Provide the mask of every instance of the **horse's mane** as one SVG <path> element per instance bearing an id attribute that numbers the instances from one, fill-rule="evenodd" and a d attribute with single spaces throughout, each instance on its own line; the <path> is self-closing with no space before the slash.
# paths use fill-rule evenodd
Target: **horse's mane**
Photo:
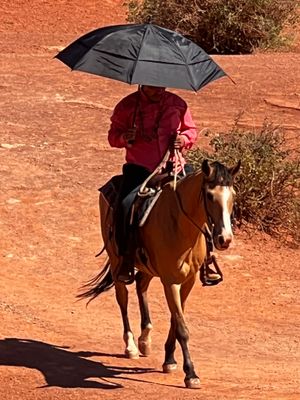
<path id="1" fill-rule="evenodd" d="M 233 178 L 228 169 L 228 168 L 218 161 L 213 161 L 215 162 L 210 163 L 210 171 L 211 171 L 210 175 L 205 177 L 207 180 L 209 184 L 213 184 L 213 186 L 232 186 L 233 182 Z M 186 176 L 180 179 L 179 178 L 178 184 L 180 185 L 186 181 L 196 176 L 203 175 L 205 176 L 202 171 L 200 167 L 194 171 Z M 168 182 L 166 186 L 173 186 L 173 181 L 169 182 Z"/>

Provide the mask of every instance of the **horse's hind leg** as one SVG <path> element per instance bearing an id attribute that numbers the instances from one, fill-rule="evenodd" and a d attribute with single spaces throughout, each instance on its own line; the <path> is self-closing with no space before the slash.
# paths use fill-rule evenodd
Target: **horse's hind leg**
<path id="1" fill-rule="evenodd" d="M 139 350 L 142 355 L 146 356 L 150 355 L 151 351 L 151 336 L 152 324 L 150 318 L 147 296 L 147 292 L 151 279 L 152 281 L 152 276 L 151 276 L 140 271 L 136 275 L 136 290 L 138 298 L 140 310 L 141 318 L 141 334 L 138 340 L 138 344 Z"/>
<path id="2" fill-rule="evenodd" d="M 181 285 L 176 284 L 170 285 L 164 285 L 164 288 L 168 304 L 171 314 L 172 322 L 174 323 L 175 329 L 174 327 L 176 337 L 182 349 L 183 357 L 183 369 L 185 373 L 185 383 L 186 387 L 196 389 L 200 388 L 200 381 L 198 376 L 196 375 L 193 364 L 191 360 L 189 349 L 188 350 L 189 333 L 184 319 L 182 305 L 182 301 L 181 297 L 185 297 L 186 299 L 193 285 L 193 281 L 187 282 L 186 286 L 181 293 L 180 290 Z"/>
<path id="3" fill-rule="evenodd" d="M 134 336 L 131 330 L 129 321 L 128 316 L 128 291 L 125 284 L 120 282 L 115 282 L 115 288 L 117 301 L 121 311 L 122 318 L 124 331 L 123 334 L 123 339 L 125 343 L 125 354 L 127 357 L 132 359 L 139 358 L 139 352 L 136 345 L 134 340 Z"/>

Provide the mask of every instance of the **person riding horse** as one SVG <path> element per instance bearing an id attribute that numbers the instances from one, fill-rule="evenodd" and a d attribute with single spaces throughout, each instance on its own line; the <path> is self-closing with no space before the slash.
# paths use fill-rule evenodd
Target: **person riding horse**
<path id="1" fill-rule="evenodd" d="M 183 99 L 161 87 L 142 85 L 137 91 L 122 99 L 116 106 L 111 117 L 111 124 L 108 134 L 108 140 L 111 147 L 125 148 L 125 163 L 122 169 L 122 181 L 118 197 L 115 213 L 115 238 L 118 246 L 120 261 L 118 279 L 126 283 L 132 283 L 134 279 L 134 252 L 131 245 L 131 236 L 126 223 L 122 202 L 129 193 L 143 183 L 146 178 L 152 173 L 161 162 L 167 150 L 171 147 L 171 156 L 169 161 L 174 164 L 174 149 L 179 158 L 176 163 L 177 174 L 189 169 L 182 151 L 190 149 L 197 139 L 196 127 L 192 119 L 190 111 L 186 103 Z"/>

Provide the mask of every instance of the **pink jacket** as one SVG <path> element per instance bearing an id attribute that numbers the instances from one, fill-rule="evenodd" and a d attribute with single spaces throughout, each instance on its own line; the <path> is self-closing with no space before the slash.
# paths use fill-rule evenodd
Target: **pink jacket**
<path id="1" fill-rule="evenodd" d="M 137 91 L 122 99 L 116 106 L 111 119 L 111 126 L 108 135 L 108 141 L 112 147 L 122 148 L 126 147 L 126 162 L 140 165 L 146 168 L 151 172 L 160 164 L 175 135 L 178 134 L 183 135 L 185 143 L 184 148 L 189 149 L 195 143 L 197 136 L 196 128 L 186 103 L 178 96 L 172 93 L 165 91 L 159 103 L 150 102 L 146 96 L 141 91 Z M 136 139 L 131 147 L 127 147 L 122 135 L 134 126 L 137 128 Z M 185 162 L 183 155 L 180 152 L 180 164 L 183 166 Z"/>

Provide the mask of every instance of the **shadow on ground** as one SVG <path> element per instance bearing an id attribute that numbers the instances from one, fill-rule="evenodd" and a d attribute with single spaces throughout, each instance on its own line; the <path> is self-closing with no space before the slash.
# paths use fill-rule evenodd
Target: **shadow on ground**
<path id="1" fill-rule="evenodd" d="M 100 362 L 89 360 L 88 358 L 102 355 L 102 353 L 84 351 L 74 352 L 68 350 L 68 347 L 62 346 L 58 346 L 34 340 L 14 338 L 7 338 L 0 341 L 0 366 L 16 366 L 39 370 L 44 376 L 46 383 L 43 387 L 82 388 L 115 389 L 124 387 L 112 380 L 115 378 L 131 379 L 127 375 L 131 375 L 141 374 L 153 371 L 153 369 L 145 368 L 131 368 L 112 366 L 107 367 Z M 127 374 L 123 378 L 121 374 Z"/>

